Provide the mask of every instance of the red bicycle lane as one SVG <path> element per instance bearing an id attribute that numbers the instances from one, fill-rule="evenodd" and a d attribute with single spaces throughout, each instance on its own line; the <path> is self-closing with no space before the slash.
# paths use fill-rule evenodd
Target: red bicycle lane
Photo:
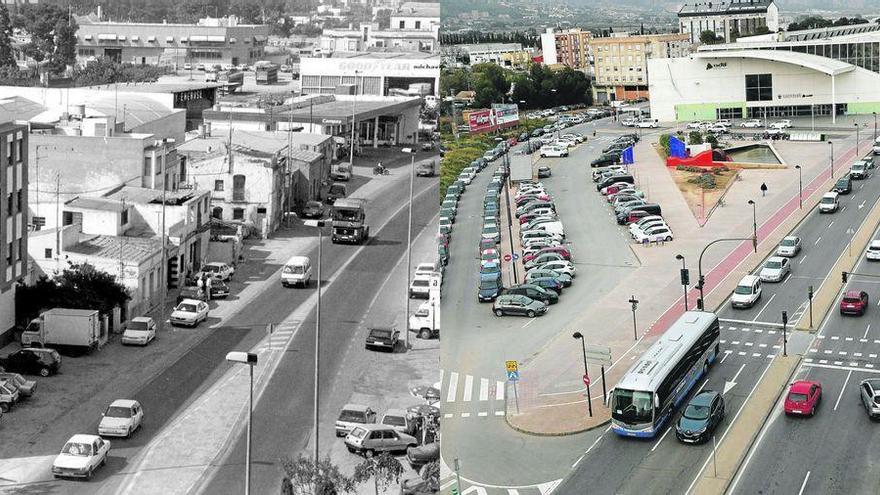
<path id="1" fill-rule="evenodd" d="M 752 241 L 742 241 L 736 248 L 729 253 L 711 270 L 704 275 L 704 292 L 708 295 L 735 268 L 753 251 Z M 758 239 L 765 238 L 791 216 L 800 206 L 799 196 L 795 195 L 768 219 L 758 227 Z M 684 312 L 682 305 L 685 296 L 681 296 L 654 322 L 645 334 L 645 338 L 658 336 L 666 331 Z M 819 173 L 813 180 L 803 187 L 803 196 L 808 197 L 816 191 L 830 177 L 825 177 L 824 173 Z M 840 162 L 846 162 L 856 155 L 854 146 L 841 155 L 834 163 L 836 165 Z M 693 288 L 688 291 L 689 301 L 696 301 L 699 294 L 699 289 Z"/>

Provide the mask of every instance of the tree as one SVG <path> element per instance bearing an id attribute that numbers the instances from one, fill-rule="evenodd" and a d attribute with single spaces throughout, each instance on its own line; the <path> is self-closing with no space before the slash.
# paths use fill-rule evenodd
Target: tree
<path id="1" fill-rule="evenodd" d="M 0 67 L 15 67 L 16 63 L 10 38 L 12 33 L 11 23 L 7 9 L 5 5 L 0 4 Z"/>
<path id="2" fill-rule="evenodd" d="M 712 134 L 707 134 L 705 138 L 705 142 L 711 145 L 712 149 L 718 147 L 718 141 L 716 136 Z"/>
<path id="3" fill-rule="evenodd" d="M 688 140 L 688 144 L 702 144 L 703 142 L 702 134 L 698 131 L 693 131 L 689 133 Z"/>
<path id="4" fill-rule="evenodd" d="M 439 461 L 435 460 L 423 466 L 420 472 L 420 475 L 422 479 L 428 482 L 428 487 L 436 491 L 439 491 L 440 481 L 440 468 Z"/>
<path id="5" fill-rule="evenodd" d="M 282 495 L 334 495 L 355 492 L 355 481 L 341 473 L 338 467 L 331 462 L 329 456 L 317 462 L 301 454 L 294 460 L 287 458 L 282 461 L 282 468 L 284 475 L 282 481 Z"/>
<path id="6" fill-rule="evenodd" d="M 383 494 L 391 483 L 398 483 L 404 471 L 403 466 L 392 456 L 385 451 L 378 455 L 369 455 L 363 462 L 356 466 L 353 479 L 358 483 L 364 483 L 372 478 L 374 482 L 375 494 L 378 495 L 381 486 Z"/>
<path id="7" fill-rule="evenodd" d="M 700 33 L 699 39 L 701 44 L 715 44 L 724 39 L 718 36 L 717 36 L 715 32 L 711 30 L 705 30 Z"/>
<path id="8" fill-rule="evenodd" d="M 56 73 L 63 72 L 66 66 L 74 63 L 76 55 L 76 32 L 78 27 L 73 19 L 68 17 L 67 9 L 53 4 L 41 3 L 33 5 L 23 5 L 12 22 L 13 27 L 24 29 L 31 37 L 31 42 L 22 48 L 23 53 L 38 62 L 48 61 L 50 70 Z"/>

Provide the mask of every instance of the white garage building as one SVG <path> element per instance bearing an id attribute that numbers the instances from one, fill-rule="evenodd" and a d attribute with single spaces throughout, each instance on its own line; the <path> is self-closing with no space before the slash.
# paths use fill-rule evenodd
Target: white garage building
<path id="1" fill-rule="evenodd" d="M 651 107 L 651 117 L 664 121 L 706 120 L 724 118 L 752 118 L 832 115 L 834 121 L 838 115 L 880 113 L 880 26 L 873 23 L 742 38 L 736 43 L 704 46 L 687 57 L 649 60 Z"/>

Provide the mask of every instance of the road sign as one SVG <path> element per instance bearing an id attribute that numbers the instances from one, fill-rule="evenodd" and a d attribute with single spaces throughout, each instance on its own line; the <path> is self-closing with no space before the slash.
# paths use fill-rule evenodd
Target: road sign
<path id="1" fill-rule="evenodd" d="M 520 255 L 516 253 L 514 253 L 513 256 L 513 260 L 518 260 L 520 257 Z"/>
<path id="2" fill-rule="evenodd" d="M 583 376 L 583 381 L 586 386 L 589 386 L 590 384 L 590 379 L 589 375 L 585 374 Z"/>
<path id="3" fill-rule="evenodd" d="M 587 362 L 593 364 L 604 366 L 611 366 L 612 363 L 611 358 L 611 351 L 609 346 L 587 345 L 585 349 Z"/>
<path id="4" fill-rule="evenodd" d="M 513 371 L 514 372 L 518 371 L 518 362 L 515 360 L 508 360 L 505 362 L 506 366 L 506 370 L 509 372 Z"/>
<path id="5" fill-rule="evenodd" d="M 510 254 L 505 254 L 503 258 L 504 260 L 504 261 L 508 262 L 511 261 L 512 258 Z"/>
<path id="6" fill-rule="evenodd" d="M 519 380 L 520 376 L 518 371 L 508 371 L 507 374 L 507 380 L 515 382 Z"/>

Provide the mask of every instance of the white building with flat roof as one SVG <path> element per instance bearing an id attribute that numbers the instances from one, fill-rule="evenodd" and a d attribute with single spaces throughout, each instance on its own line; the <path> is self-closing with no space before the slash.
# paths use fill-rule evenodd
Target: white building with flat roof
<path id="1" fill-rule="evenodd" d="M 757 34 L 765 28 L 771 32 L 776 32 L 779 27 L 779 12 L 774 0 L 696 0 L 685 3 L 680 9 L 678 14 L 679 24 L 679 32 L 689 34 L 691 43 L 698 42 L 703 31 L 712 31 L 726 42 L 731 42 L 737 37 Z"/>

